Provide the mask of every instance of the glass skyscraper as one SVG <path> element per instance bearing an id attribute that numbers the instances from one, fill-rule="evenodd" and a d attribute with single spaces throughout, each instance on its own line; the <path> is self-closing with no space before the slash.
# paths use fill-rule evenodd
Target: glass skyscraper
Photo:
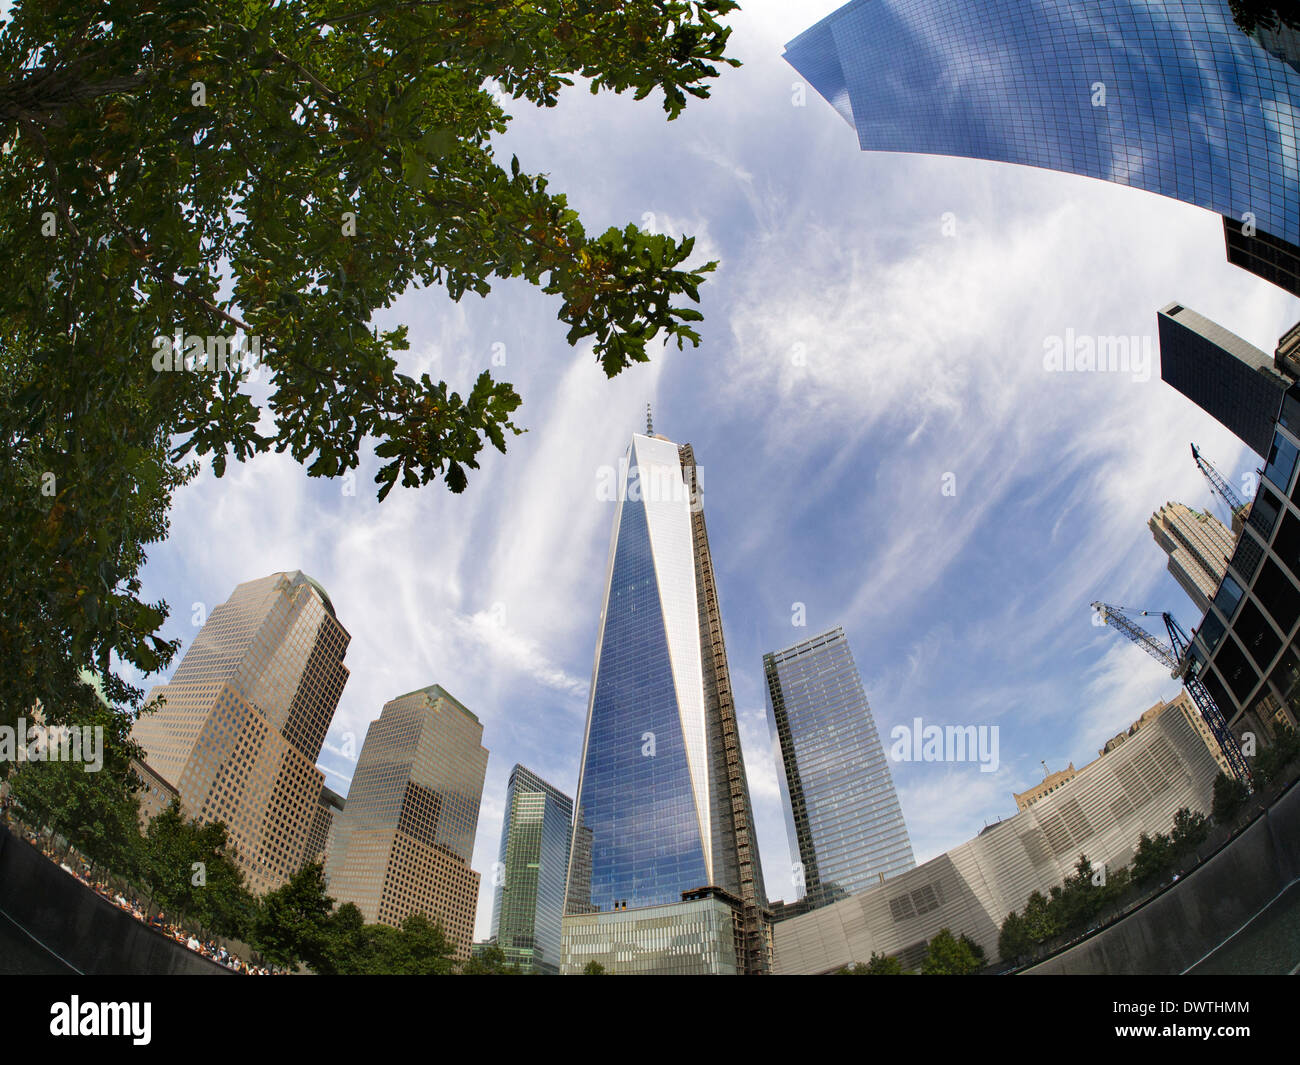
<path id="1" fill-rule="evenodd" d="M 799 862 L 795 883 L 802 881 L 808 903 L 814 908 L 863 891 L 889 877 L 915 867 L 914 856 L 887 761 L 846 636 L 838 627 L 783 650 L 763 655 L 768 712 L 792 858 Z"/>
<path id="2" fill-rule="evenodd" d="M 1273 440 L 1273 428 L 1285 390 L 1295 382 L 1277 360 L 1211 320 L 1177 303 L 1172 303 L 1157 312 L 1161 378 L 1217 420 L 1260 456 L 1266 456 Z"/>
<path id="3" fill-rule="evenodd" d="M 561 950 L 561 928 L 571 835 L 573 800 L 520 764 L 515 766 L 510 774 L 495 885 L 491 933 L 509 963 L 518 965 L 524 972 L 558 973 Z"/>
<path id="4" fill-rule="evenodd" d="M 743 969 L 760 972 L 766 965 L 765 898 L 733 702 L 713 572 L 693 451 L 660 435 L 635 435 L 611 485 L 615 514 L 581 765 L 565 914 L 592 915 L 681 903 L 685 893 L 713 887 L 736 901 L 744 913 Z M 601 921 L 602 936 L 617 923 Z"/>
<path id="5" fill-rule="evenodd" d="M 1235 27 L 1226 0 L 1090 0 L 853 0 L 787 44 L 785 57 L 856 130 L 861 149 L 964 156 L 1048 168 L 1116 182 L 1193 203 L 1240 223 L 1248 212 L 1258 233 L 1300 246 L 1300 69 Z"/>

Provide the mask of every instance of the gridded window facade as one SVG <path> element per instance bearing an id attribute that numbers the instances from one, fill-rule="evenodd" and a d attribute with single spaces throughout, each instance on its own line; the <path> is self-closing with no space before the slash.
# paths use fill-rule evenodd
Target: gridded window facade
<path id="1" fill-rule="evenodd" d="M 565 916 L 562 973 L 568 975 L 580 974 L 593 961 L 601 965 L 609 975 L 734 975 L 742 972 L 743 921 L 739 902 L 722 893 L 666 905 L 595 914 Z"/>
<path id="2" fill-rule="evenodd" d="M 1234 550 L 1234 539 L 1230 530 L 1211 514 L 1196 511 L 1182 504 L 1168 503 L 1154 514 L 1148 523 L 1156 543 L 1168 554 L 1168 570 L 1203 614 L 1227 570 L 1228 561 Z"/>
<path id="3" fill-rule="evenodd" d="M 912 868 L 916 862 L 884 752 L 847 639 L 840 627 L 764 657 L 768 712 L 792 858 L 799 863 L 793 878 L 814 907 L 867 889 L 881 880 Z"/>
<path id="4" fill-rule="evenodd" d="M 482 727 L 477 718 L 439 686 L 435 685 L 390 700 L 368 729 L 343 810 L 335 815 L 325 871 L 331 895 L 340 903 L 356 903 L 366 921 L 399 926 L 408 915 L 418 912 L 441 923 L 461 959 L 469 956 L 480 877 L 470 867 L 489 752 L 481 745 Z"/>
<path id="5" fill-rule="evenodd" d="M 964 156 L 1048 168 L 1116 182 L 1182 200 L 1239 221 L 1249 212 L 1258 231 L 1300 246 L 1300 172 L 1298 142 L 1300 71 L 1234 27 L 1226 0 L 1089 0 L 853 0 L 788 44 L 785 57 L 856 130 L 862 149 Z"/>
<path id="6" fill-rule="evenodd" d="M 561 951 L 561 925 L 572 825 L 573 800 L 526 768 L 517 764 L 510 774 L 495 884 L 492 935 L 509 963 L 516 964 L 525 972 L 558 973 Z"/>
<path id="7" fill-rule="evenodd" d="M 1288 390 L 1266 456 L 1264 471 L 1228 571 L 1192 639 L 1193 668 L 1238 738 L 1248 730 L 1269 743 L 1279 725 L 1295 726 L 1300 720 L 1300 479 L 1295 475 L 1300 451 L 1300 426 L 1290 412 L 1300 408 L 1300 385 Z"/>
<path id="8" fill-rule="evenodd" d="M 176 787 L 186 816 L 225 822 L 229 832 L 230 850 L 254 892 L 272 891 L 290 877 L 309 856 L 309 839 L 324 778 L 314 764 L 349 674 L 342 662 L 350 637 L 335 617 L 333 605 L 320 585 L 300 571 L 273 574 L 238 586 L 229 600 L 214 609 L 168 682 L 150 693 L 165 700 L 159 710 L 141 717 L 133 729 L 151 770 Z"/>

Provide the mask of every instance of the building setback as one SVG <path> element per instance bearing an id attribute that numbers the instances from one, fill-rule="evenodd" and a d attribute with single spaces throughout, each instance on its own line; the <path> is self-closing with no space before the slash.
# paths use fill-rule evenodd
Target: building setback
<path id="1" fill-rule="evenodd" d="M 898 957 L 906 969 L 919 969 L 928 941 L 943 928 L 972 937 L 992 960 L 997 958 L 1000 927 L 1008 913 L 1020 910 L 1034 890 L 1046 893 L 1072 873 L 1081 853 L 1111 869 L 1130 864 L 1142 833 L 1168 832 L 1179 808 L 1208 813 L 1219 761 L 1187 713 L 1173 700 L 1112 751 L 1100 757 L 1013 817 L 987 827 L 975 838 L 868 891 L 775 925 L 775 971 L 779 974 L 820 974 L 869 959 L 876 952 Z"/>
<path id="2" fill-rule="evenodd" d="M 341 813 L 345 805 L 344 798 L 326 786 L 322 787 L 313 818 L 303 861 L 323 863 L 327 856 L 335 817 Z"/>
<path id="3" fill-rule="evenodd" d="M 1300 251 L 1300 168 L 1297 164 L 1300 86 L 1293 35 L 1265 34 L 1253 39 L 1236 29 L 1226 0 L 1094 0 L 1086 5 L 1064 0 L 852 0 L 786 45 L 785 57 L 856 131 L 861 149 L 961 156 L 1047 168 L 1139 188 L 1210 210 L 1251 233 L 1250 246 L 1235 250 L 1228 230 L 1230 259 L 1284 285 Z"/>
<path id="4" fill-rule="evenodd" d="M 1180 503 L 1166 503 L 1150 519 L 1148 525 L 1158 546 L 1168 555 L 1168 570 L 1200 611 L 1204 613 L 1224 574 L 1235 544 L 1233 533 L 1211 514 L 1196 511 Z"/>
<path id="5" fill-rule="evenodd" d="M 300 571 L 278 573 L 237 586 L 230 598 L 213 610 L 168 683 L 151 691 L 150 699 L 163 695 L 166 705 L 136 721 L 132 734 L 143 748 L 149 770 L 178 793 L 185 817 L 224 822 L 229 830 L 229 850 L 254 893 L 265 893 L 283 884 L 307 858 L 309 837 L 325 776 L 314 766 L 349 674 L 342 662 L 350 636 L 336 618 L 332 603 L 322 587 Z"/>
<path id="6" fill-rule="evenodd" d="M 520 764 L 515 766 L 510 773 L 497 870 L 494 874 L 495 891 L 491 929 L 494 941 L 505 955 L 507 963 L 518 965 L 523 972 L 559 973 L 565 884 L 571 840 L 573 800 Z"/>
<path id="7" fill-rule="evenodd" d="M 408 915 L 419 913 L 441 923 L 459 958 L 469 958 L 480 877 L 470 868 L 488 756 L 481 744 L 482 726 L 475 716 L 437 684 L 391 699 L 368 729 L 342 812 L 336 816 L 325 870 L 330 895 L 340 904 L 354 902 L 367 922 L 400 926 Z"/>
<path id="8" fill-rule="evenodd" d="M 813 907 L 859 892 L 916 864 L 885 753 L 843 628 L 836 627 L 785 649 L 763 655 L 768 715 L 792 861 L 796 863 L 794 885 Z"/>
<path id="9" fill-rule="evenodd" d="M 767 970 L 769 923 L 721 626 L 721 620 L 693 450 L 648 432 L 634 435 L 612 488 L 615 511 L 581 765 L 567 887 L 562 972 L 579 972 L 590 960 L 610 961 L 613 972 L 645 972 L 646 956 L 634 937 L 644 909 L 669 907 L 689 901 L 691 911 L 720 902 L 739 908 L 742 932 L 741 970 L 756 973 Z M 709 938 L 717 933 L 716 924 L 683 916 L 672 971 L 713 972 L 726 952 Z"/>

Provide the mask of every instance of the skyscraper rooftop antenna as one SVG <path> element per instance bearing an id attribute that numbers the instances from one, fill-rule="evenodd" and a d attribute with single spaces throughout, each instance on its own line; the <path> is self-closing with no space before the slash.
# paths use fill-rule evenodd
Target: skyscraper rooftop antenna
<path id="1" fill-rule="evenodd" d="M 646 423 L 646 436 L 654 436 L 652 417 L 651 404 L 647 402 Z"/>

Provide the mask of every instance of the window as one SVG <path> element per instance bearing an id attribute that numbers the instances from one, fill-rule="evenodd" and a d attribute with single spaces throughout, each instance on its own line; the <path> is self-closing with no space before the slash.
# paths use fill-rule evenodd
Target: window
<path id="1" fill-rule="evenodd" d="M 1300 433 L 1300 395 L 1296 395 L 1298 390 L 1293 387 L 1284 396 L 1278 420 L 1280 424 L 1294 434 Z"/>
<path id="2" fill-rule="evenodd" d="M 1231 575 L 1225 575 L 1220 588 L 1214 599 L 1215 605 L 1230 622 L 1244 593 L 1241 587 Z"/>
<path id="3" fill-rule="evenodd" d="M 1263 549 L 1254 537 L 1243 531 L 1231 561 L 1231 565 L 1243 579 L 1249 582 L 1254 575 L 1259 563 L 1263 556 Z"/>
<path id="4" fill-rule="evenodd" d="M 1258 682 L 1258 675 L 1234 640 L 1226 639 L 1215 658 L 1214 663 L 1238 703 L 1243 702 Z"/>
<path id="5" fill-rule="evenodd" d="M 1288 490 L 1295 467 L 1298 453 L 1296 445 L 1280 432 L 1275 432 L 1265 472 L 1265 477 L 1284 492 Z"/>
<path id="6" fill-rule="evenodd" d="M 1281 508 L 1281 501 L 1270 492 L 1266 486 L 1262 485 L 1250 510 L 1249 523 L 1267 541 L 1271 534 Z"/>
<path id="7" fill-rule="evenodd" d="M 1223 622 L 1219 620 L 1218 616 L 1211 612 L 1206 617 L 1198 633 L 1205 646 L 1207 653 L 1212 654 L 1217 646 L 1225 630 Z"/>

